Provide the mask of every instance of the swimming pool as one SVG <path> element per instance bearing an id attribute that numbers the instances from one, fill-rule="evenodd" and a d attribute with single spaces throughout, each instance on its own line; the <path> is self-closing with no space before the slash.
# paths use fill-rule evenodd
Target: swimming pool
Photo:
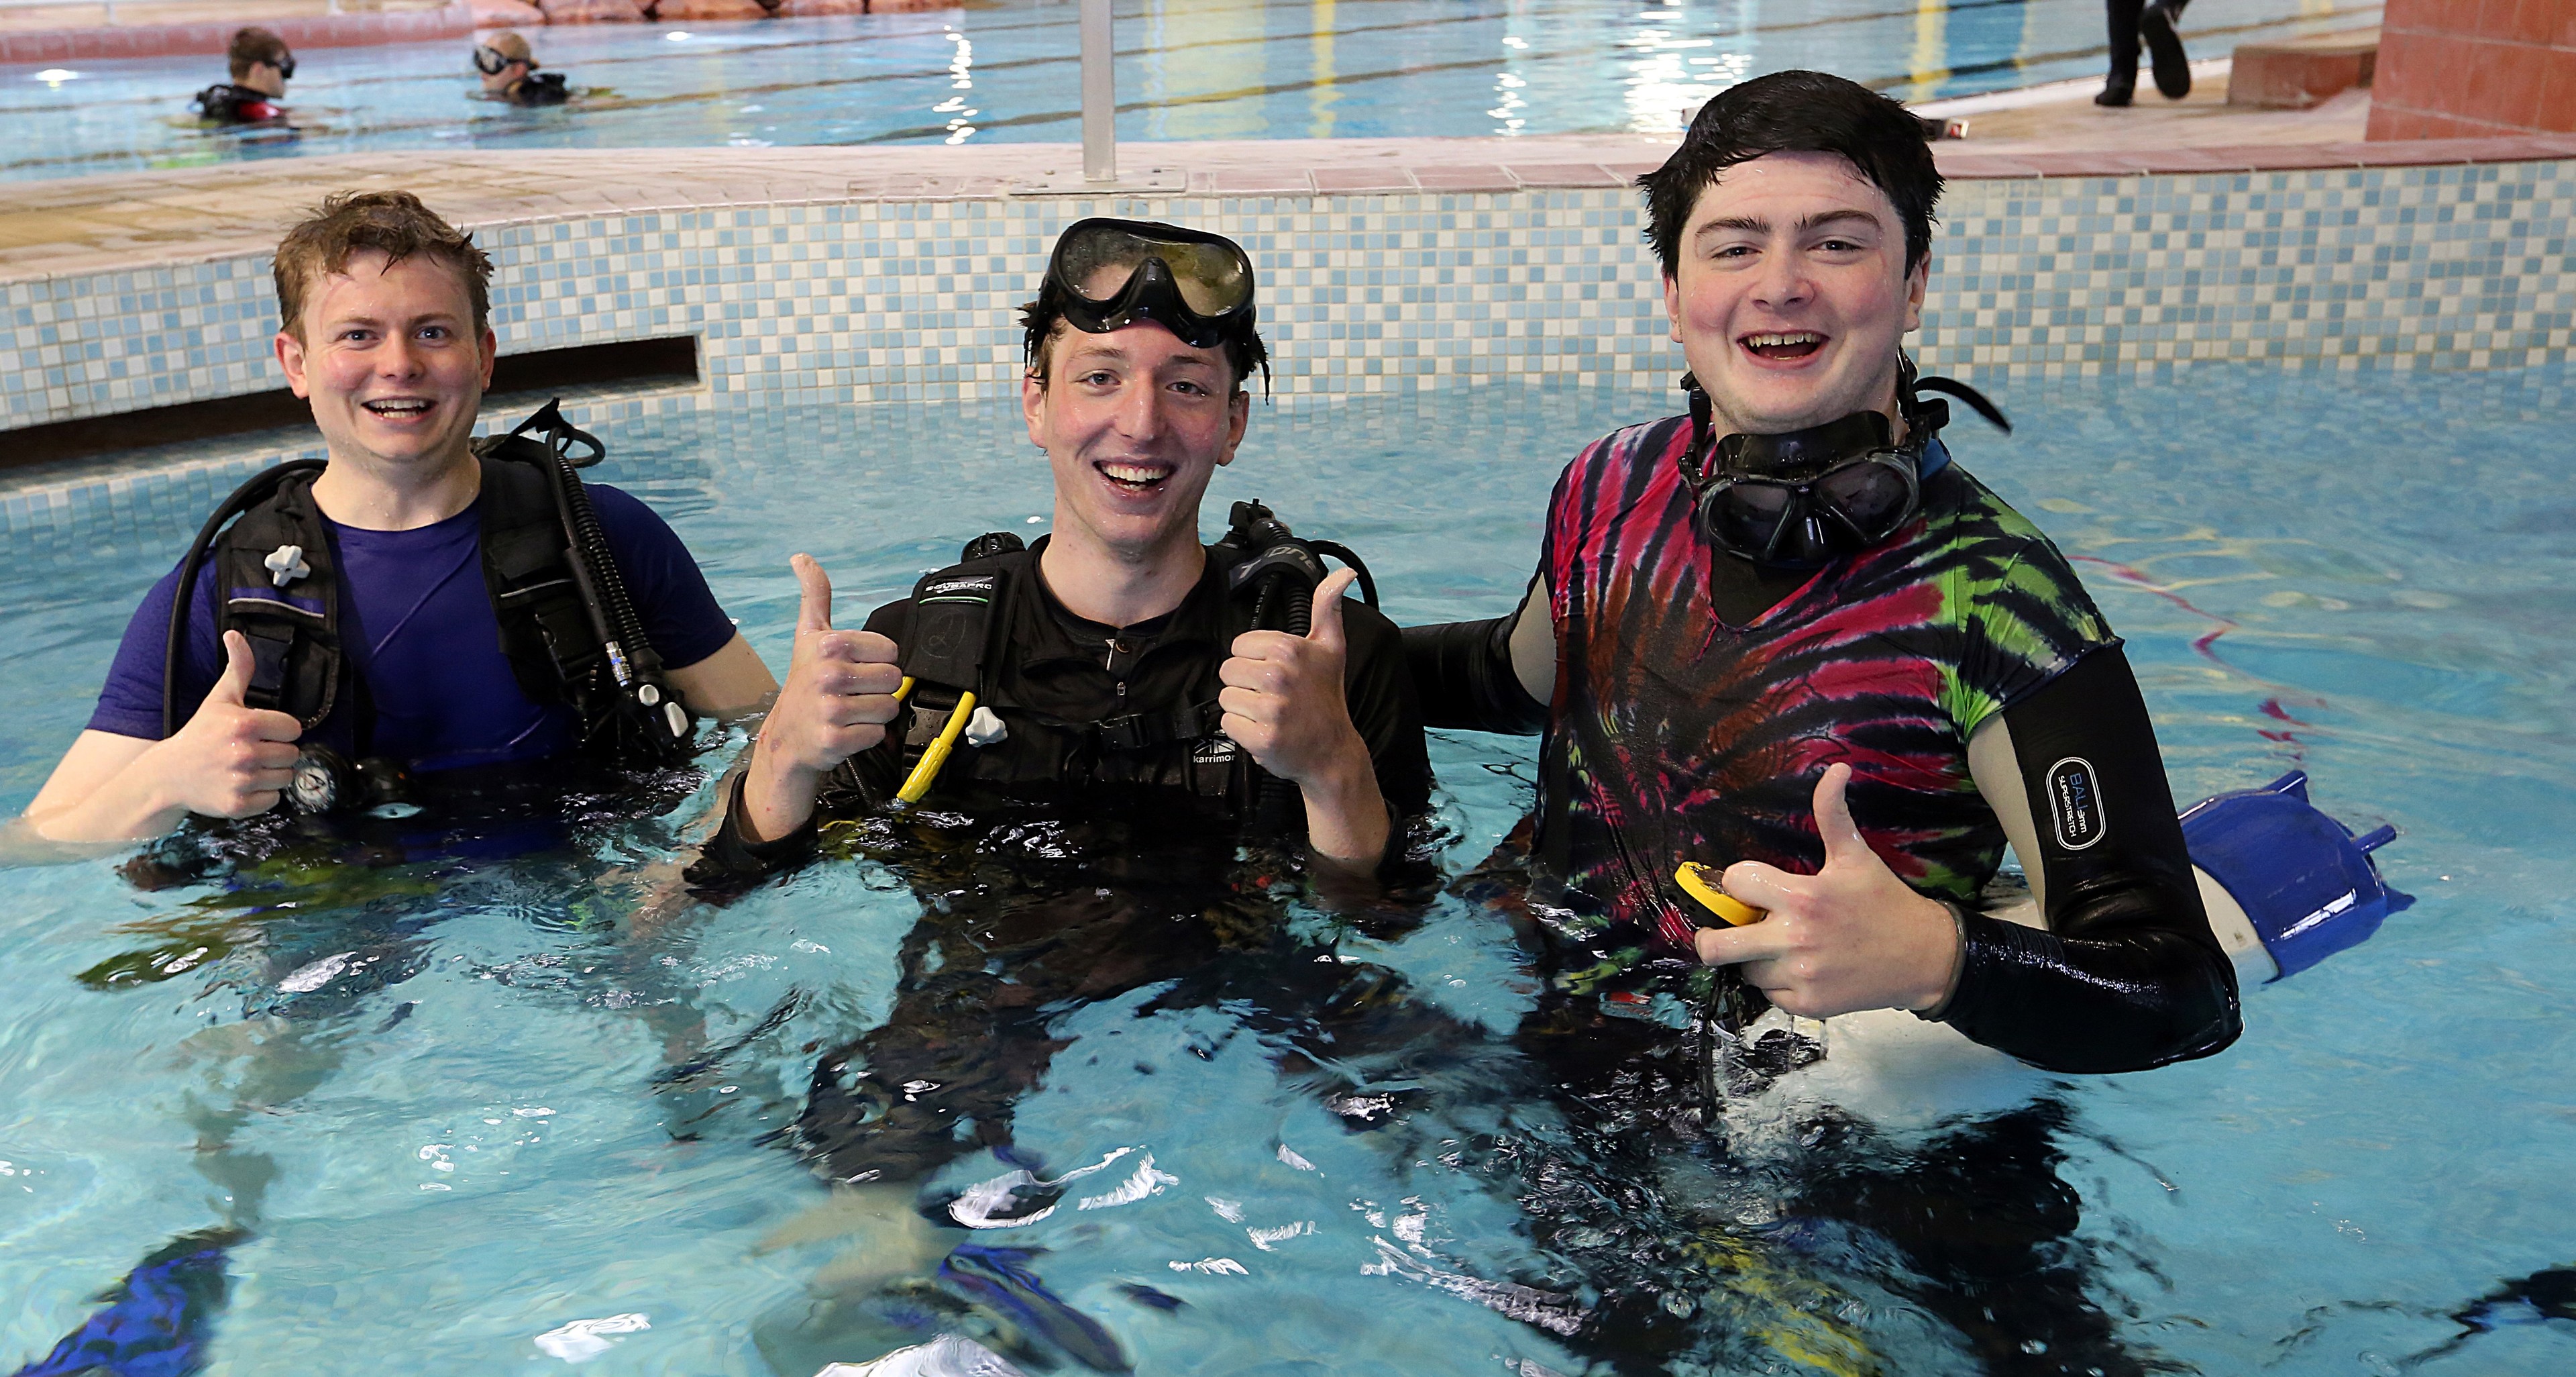
<path id="1" fill-rule="evenodd" d="M 1802 5 L 1717 0 L 1121 0 L 1118 135 L 1127 140 L 1496 135 L 1609 131 L 1676 132 L 1712 93 L 1753 74 L 1793 67 L 1823 67 L 1914 101 L 2099 73 L 2105 34 L 2099 0 L 1826 0 Z M 303 133 L 200 131 L 186 111 L 188 96 L 222 75 L 213 59 L 120 60 L 0 71 L 0 116 L 15 133 L 0 178 L 43 178 L 262 157 L 361 151 L 1078 140 L 1076 7 L 1060 3 L 998 3 L 903 14 L 700 26 L 578 26 L 534 31 L 541 60 L 595 93 L 579 108 L 523 110 L 476 100 L 465 44 L 316 49 L 304 54 L 290 100 Z M 2193 52 L 2215 58 L 2238 42 L 2375 25 L 2381 6 L 2368 0 L 2234 0 L 2192 17 Z"/>
<path id="2" fill-rule="evenodd" d="M 2021 1221 L 2056 1239 L 2012 1311 L 2084 1363 L 2128 1372 L 2154 1354 L 2210 1374 L 2388 1372 L 2471 1333 L 2410 1371 L 2545 1374 L 2576 1361 L 2576 1331 L 2509 1300 L 2477 1307 L 2505 1281 L 2576 1260 L 2576 1108 L 2564 1086 L 2576 952 L 2565 932 L 2576 809 L 2576 638 L 2562 614 L 2576 555 L 2576 473 L 2548 462 L 2573 379 L 2565 368 L 2382 381 L 2246 365 L 2097 380 L 1982 379 L 2020 424 L 2018 439 L 1962 434 L 1961 458 L 2059 539 L 2128 641 L 2183 799 L 2305 768 L 2344 820 L 2405 829 L 2382 861 L 2422 901 L 2367 946 L 2248 999 L 2246 1039 L 2219 1059 L 2140 1076 L 2041 1086 L 2042 1106 L 1992 1121 L 1980 1150 L 2018 1152 L 2030 1192 L 1934 1215 L 1971 1247 Z M 584 823 L 572 844 L 466 875 L 426 862 L 265 877 L 260 914 L 207 885 L 141 890 L 104 861 L 0 872 L 0 1291 L 23 1301 L 0 1325 L 0 1363 L 37 1357 L 166 1239 L 242 1219 L 213 1371 L 482 1373 L 589 1353 L 590 1372 L 812 1373 L 817 1355 L 787 1337 L 844 1238 L 761 1246 L 825 1195 L 773 1133 L 795 1119 L 816 1054 L 884 1018 L 919 902 L 882 864 L 825 864 L 721 910 L 668 905 L 666 866 L 709 801 L 703 789 L 663 820 Z M 1402 1007 L 1447 1030 L 1384 1111 L 1327 1105 L 1320 1072 L 1286 1073 L 1258 1002 L 1153 1002 L 1161 986 L 1063 1012 L 1064 1051 L 1017 1111 L 1015 1142 L 1050 1175 L 1122 1154 L 1050 1219 L 975 1240 L 1045 1248 L 1030 1266 L 1146 1373 L 1581 1372 L 1550 1320 L 1577 1306 L 1657 1305 L 1719 1370 L 1804 1371 L 1792 1349 L 1908 1373 L 1968 1370 L 1949 1327 L 1898 1293 L 1863 1225 L 1823 1230 L 1787 1202 L 1957 1136 L 1774 1146 L 1751 1166 L 1686 1144 L 1571 1131 L 1563 1107 L 1516 1084 L 1504 1036 L 1531 998 L 1506 936 L 1479 907 L 1449 896 L 1411 933 L 1344 937 L 1343 959 L 1391 975 Z M 604 471 L 671 517 L 756 645 L 781 664 L 796 606 L 785 554 L 817 553 L 852 610 L 896 595 L 969 536 L 1046 512 L 1046 471 L 996 404 L 796 408 L 722 400 L 613 424 Z M 1250 495 L 1369 554 L 1398 621 L 1493 614 L 1520 594 L 1553 474 L 1580 441 L 1663 408 L 1660 395 L 1493 384 L 1468 390 L 1265 406 L 1210 502 Z M 97 516 L 9 536 L 0 808 L 17 811 L 81 721 L 130 603 L 187 541 L 196 499 L 145 477 Z M 1480 859 L 1527 803 L 1528 742 L 1437 736 L 1452 874 Z M 1013 1169 L 979 1152 L 937 1178 L 957 1188 Z M 657 903 L 672 916 L 647 933 L 624 920 Z M 1683 1282 L 1635 1261 L 1684 1257 Z"/>

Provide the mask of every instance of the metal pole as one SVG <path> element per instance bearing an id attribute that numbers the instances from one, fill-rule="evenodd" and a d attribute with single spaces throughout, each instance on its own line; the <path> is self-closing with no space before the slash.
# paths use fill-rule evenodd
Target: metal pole
<path id="1" fill-rule="evenodd" d="M 1117 180 L 1115 138 L 1114 30 L 1112 0 L 1080 0 L 1082 125 L 1084 156 L 1084 180 L 1089 183 L 1113 183 Z"/>

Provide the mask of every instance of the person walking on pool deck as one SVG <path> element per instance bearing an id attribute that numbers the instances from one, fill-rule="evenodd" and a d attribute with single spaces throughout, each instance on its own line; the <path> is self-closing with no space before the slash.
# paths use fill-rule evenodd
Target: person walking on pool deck
<path id="1" fill-rule="evenodd" d="M 1551 928 L 1569 963 L 1622 972 L 1560 995 L 1558 1027 L 1602 1029 L 1612 995 L 1707 987 L 1698 965 L 1725 967 L 1796 1016 L 1904 1008 L 2046 1069 L 2126 1071 L 2219 1052 L 2240 1032 L 2236 977 L 2204 914 L 2148 715 L 2118 641 L 2052 543 L 1952 460 L 1940 436 L 1948 408 L 1919 387 L 1991 407 L 1959 384 L 1915 377 L 1901 339 L 1919 326 L 1940 177 L 1909 112 L 1841 77 L 1791 70 L 1738 84 L 1706 104 L 1667 163 L 1641 180 L 1690 413 L 1621 429 L 1577 455 L 1555 486 L 1529 597 L 1512 617 L 1407 630 L 1408 650 L 1431 725 L 1543 732 L 1533 848 L 1537 876 L 1577 915 Z M 2023 861 L 2047 926 L 2016 927 L 1973 909 L 2009 842 Z M 1726 927 L 1676 880 L 1684 862 L 1724 867 L 1723 890 L 1768 917 Z"/>
<path id="2" fill-rule="evenodd" d="M 2094 103 L 2108 107 L 2127 107 L 2133 102 L 2141 42 L 2149 54 L 2153 81 L 2159 92 L 2169 100 L 2181 100 L 2191 92 L 2192 80 L 2188 57 L 2179 38 L 2178 23 L 2190 0 L 2106 0 L 2109 67 L 2105 89 L 2096 95 Z"/>
<path id="3" fill-rule="evenodd" d="M 776 691 L 774 678 L 716 603 L 691 555 L 651 509 L 613 487 L 582 483 L 531 440 L 472 442 L 498 346 L 488 321 L 489 259 L 406 191 L 335 195 L 281 241 L 274 268 L 282 322 L 273 347 L 292 391 L 310 402 L 329 460 L 281 466 L 251 480 L 200 537 L 204 555 L 160 580 L 131 619 L 92 718 L 26 811 L 38 834 L 61 842 L 156 837 L 190 814 L 235 819 L 269 811 L 285 793 L 312 811 L 347 803 L 392 779 L 590 754 L 614 764 L 666 763 L 686 754 L 689 716 L 746 713 Z"/>
<path id="4" fill-rule="evenodd" d="M 1292 595 L 1311 626 L 1258 630 L 1254 594 L 1297 560 L 1281 553 L 1286 527 L 1238 508 L 1247 542 L 1200 543 L 1199 500 L 1216 469 L 1231 463 L 1249 420 L 1248 372 L 1267 365 L 1256 324 L 1251 263 L 1229 239 L 1165 225 L 1090 219 L 1061 235 L 1038 298 L 1025 309 L 1024 425 L 1055 474 L 1053 533 L 1024 551 L 1005 533 L 978 540 L 961 565 L 923 578 L 912 597 L 877 609 L 860 632 L 834 628 L 828 576 L 803 554 L 792 562 L 804 594 L 793 661 L 719 831 L 694 873 L 705 879 L 756 875 L 801 861 L 815 846 L 818 805 L 843 812 L 1029 785 L 1149 793 L 1244 817 L 1286 792 L 1295 804 L 1283 821 L 1326 870 L 1368 875 L 1388 853 L 1394 813 L 1420 812 L 1429 797 L 1428 761 L 1397 633 L 1373 608 L 1343 600 L 1354 574 L 1307 563 Z"/>
<path id="5" fill-rule="evenodd" d="M 281 36 L 267 29 L 254 26 L 238 30 L 231 38 L 227 51 L 229 81 L 208 87 L 193 99 L 205 119 L 225 125 L 254 123 L 281 118 L 285 112 L 279 102 L 296 70 L 296 60 Z"/>

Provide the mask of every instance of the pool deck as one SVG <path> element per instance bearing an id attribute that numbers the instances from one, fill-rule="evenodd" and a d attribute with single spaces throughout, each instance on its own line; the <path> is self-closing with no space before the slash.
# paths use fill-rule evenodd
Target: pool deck
<path id="1" fill-rule="evenodd" d="M 1009 195 L 1013 186 L 1079 169 L 1079 149 L 1059 144 L 996 144 L 962 149 L 936 146 L 559 150 L 506 153 L 409 152 L 268 160 L 180 170 L 12 184 L 0 215 L 0 282 L 207 260 L 263 250 L 306 208 L 334 190 L 407 187 L 465 226 L 621 211 L 860 200 L 952 200 Z M 1974 116 L 1971 138 L 1935 146 L 1944 173 L 1959 180 L 2524 161 L 2576 157 L 2576 136 L 2363 143 L 2368 93 L 2352 92 L 2307 111 L 2250 111 L 2224 105 L 2224 78 L 2204 81 L 2191 99 L 2105 111 L 2083 97 Z M 1288 196 L 1463 192 L 1613 185 L 1657 165 L 1673 145 L 1670 137 L 1615 134 L 1512 138 L 1236 141 L 1120 146 L 1122 171 L 1164 170 L 1163 195 Z"/>

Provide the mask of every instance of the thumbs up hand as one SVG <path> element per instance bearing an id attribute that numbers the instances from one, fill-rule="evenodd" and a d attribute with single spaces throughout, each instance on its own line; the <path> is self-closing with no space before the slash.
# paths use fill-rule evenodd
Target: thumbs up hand
<path id="1" fill-rule="evenodd" d="M 1355 763 L 1365 771 L 1369 763 L 1366 745 L 1351 722 L 1343 692 L 1347 649 L 1342 618 L 1343 595 L 1357 577 L 1345 568 L 1326 578 L 1314 591 L 1309 633 L 1303 637 L 1280 631 L 1250 631 L 1238 636 L 1220 670 L 1222 730 L 1269 772 L 1303 786 L 1316 784 Z"/>
<path id="2" fill-rule="evenodd" d="M 790 561 L 801 588 L 800 612 L 789 671 L 758 737 L 744 791 L 746 833 L 756 840 L 774 838 L 799 828 L 810 814 L 821 777 L 849 758 L 880 743 L 901 707 L 892 696 L 902 680 L 897 647 L 889 638 L 873 632 L 833 629 L 831 584 L 820 564 L 800 553 Z"/>
<path id="3" fill-rule="evenodd" d="M 1958 929 L 1945 906 L 1916 892 L 1899 879 L 1863 838 L 1848 807 L 1849 765 L 1830 766 L 1814 790 L 1813 807 L 1825 851 L 1824 867 L 1815 875 L 1797 875 L 1754 860 L 1739 862 L 1725 870 L 1725 892 L 1768 913 L 1761 921 L 1738 927 L 1702 930 L 1694 938 L 1701 961 L 1712 966 L 1736 965 L 1772 1002 L 1793 1015 L 1817 1018 L 1876 1008 L 1928 1009 L 1948 997 L 1961 951 Z"/>
<path id="4" fill-rule="evenodd" d="M 245 699 L 253 668 L 253 655 L 241 632 L 228 630 L 223 637 L 228 666 L 195 712 L 176 734 L 153 749 L 164 803 L 213 818 L 249 817 L 273 808 L 293 774 L 302 727 L 298 719 L 284 712 L 248 708 Z"/>

